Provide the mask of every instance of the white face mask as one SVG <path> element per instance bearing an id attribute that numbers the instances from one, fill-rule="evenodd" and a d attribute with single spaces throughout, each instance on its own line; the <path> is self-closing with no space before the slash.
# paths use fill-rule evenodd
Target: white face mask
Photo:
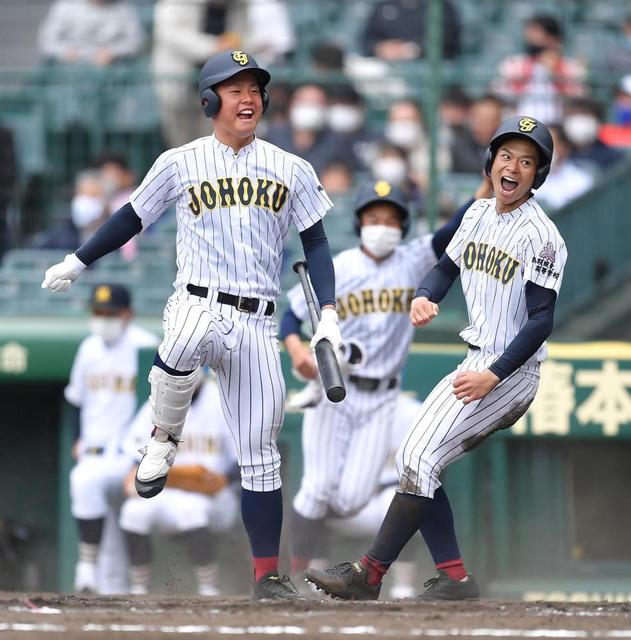
<path id="1" fill-rule="evenodd" d="M 328 110 L 327 115 L 328 123 L 331 129 L 336 132 L 345 133 L 351 132 L 357 130 L 361 126 L 363 117 L 361 110 L 349 105 L 340 104 L 331 106 Z"/>
<path id="2" fill-rule="evenodd" d="M 564 130 L 569 140 L 574 144 L 580 147 L 590 144 L 596 140 L 598 133 L 599 124 L 596 118 L 587 114 L 575 114 L 567 117 L 563 125 Z"/>
<path id="3" fill-rule="evenodd" d="M 402 238 L 402 229 L 383 225 L 363 225 L 360 231 L 362 246 L 377 258 L 383 258 L 392 252 L 398 245 Z"/>
<path id="4" fill-rule="evenodd" d="M 115 317 L 108 317 L 96 316 L 90 318 L 89 326 L 91 333 L 101 337 L 107 344 L 112 344 L 118 341 L 122 335 L 125 329 L 125 322 L 123 318 Z"/>
<path id="5" fill-rule="evenodd" d="M 386 157 L 382 158 L 377 158 L 372 167 L 373 177 L 378 180 L 382 180 L 396 185 L 400 185 L 405 181 L 407 174 L 407 168 L 406 164 L 401 158 L 393 157 Z"/>
<path id="6" fill-rule="evenodd" d="M 72 220 L 76 227 L 81 228 L 85 227 L 99 219 L 103 213 L 104 209 L 104 202 L 101 198 L 85 195 L 78 195 L 73 198 L 71 205 L 71 210 Z"/>
<path id="7" fill-rule="evenodd" d="M 304 131 L 319 131 L 325 126 L 326 110 L 324 106 L 313 103 L 299 103 L 291 108 L 289 114 L 290 123 L 293 129 Z"/>
<path id="8" fill-rule="evenodd" d="M 387 123 L 385 127 L 385 138 L 395 145 L 407 150 L 411 149 L 418 145 L 423 136 L 423 131 L 419 122 L 411 120 L 407 121 L 402 120 Z"/>

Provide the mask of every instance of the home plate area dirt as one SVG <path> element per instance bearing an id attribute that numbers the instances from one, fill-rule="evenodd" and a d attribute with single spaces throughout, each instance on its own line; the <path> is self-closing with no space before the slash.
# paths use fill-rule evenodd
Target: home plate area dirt
<path id="1" fill-rule="evenodd" d="M 0 637 L 21 640 L 62 638 L 66 640 L 206 638 L 322 638 L 333 640 L 355 636 L 383 638 L 623 638 L 631 638 L 631 603 L 533 603 L 484 600 L 478 602 L 429 604 L 407 601 L 356 603 L 326 600 L 297 603 L 252 603 L 244 597 L 208 598 L 179 596 L 131 597 L 112 597 L 45 594 L 0 593 Z"/>

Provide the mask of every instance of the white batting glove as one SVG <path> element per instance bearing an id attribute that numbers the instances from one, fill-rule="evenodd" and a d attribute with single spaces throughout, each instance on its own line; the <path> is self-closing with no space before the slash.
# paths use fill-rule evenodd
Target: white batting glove
<path id="1" fill-rule="evenodd" d="M 54 292 L 61 292 L 66 291 L 83 270 L 87 267 L 74 253 L 66 255 L 63 262 L 53 265 L 46 271 L 44 279 L 41 285 L 42 289 L 49 289 Z"/>
<path id="2" fill-rule="evenodd" d="M 318 342 L 324 339 L 328 340 L 331 344 L 336 352 L 338 351 L 342 340 L 338 324 L 338 316 L 336 310 L 329 308 L 324 308 L 321 313 L 321 317 L 316 332 L 312 338 L 310 344 L 310 348 L 314 349 Z"/>

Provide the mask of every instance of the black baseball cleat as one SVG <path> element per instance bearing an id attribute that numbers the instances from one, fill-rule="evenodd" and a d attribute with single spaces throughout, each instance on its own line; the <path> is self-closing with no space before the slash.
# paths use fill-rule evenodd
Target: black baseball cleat
<path id="1" fill-rule="evenodd" d="M 146 482 L 139 480 L 136 474 L 135 481 L 135 489 L 139 496 L 143 498 L 151 498 L 160 493 L 163 489 L 167 480 L 167 476 L 165 476 Z"/>
<path id="2" fill-rule="evenodd" d="M 291 581 L 289 577 L 285 575 L 281 576 L 275 572 L 270 572 L 254 583 L 251 601 L 266 600 L 281 600 L 304 601 L 305 599 L 298 591 Z"/>
<path id="3" fill-rule="evenodd" d="M 305 573 L 305 579 L 332 597 L 350 600 L 377 600 L 381 589 L 381 583 L 374 585 L 369 585 L 367 581 L 367 569 L 359 561 L 352 563 L 342 563 L 330 568 L 323 570 L 309 568 Z"/>
<path id="4" fill-rule="evenodd" d="M 444 601 L 479 600 L 480 596 L 480 591 L 472 575 L 469 574 L 465 580 L 460 581 L 451 579 L 443 570 L 438 570 L 437 575 L 424 583 L 425 591 L 415 599 L 425 602 Z"/>

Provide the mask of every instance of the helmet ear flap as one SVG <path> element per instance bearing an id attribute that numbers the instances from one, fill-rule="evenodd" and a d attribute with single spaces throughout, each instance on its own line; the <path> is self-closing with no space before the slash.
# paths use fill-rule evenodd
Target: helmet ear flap
<path id="1" fill-rule="evenodd" d="M 265 113 L 269 106 L 270 102 L 270 98 L 269 94 L 265 88 L 261 88 L 262 108 L 263 113 Z"/>
<path id="2" fill-rule="evenodd" d="M 491 168 L 493 163 L 494 155 L 492 151 L 490 145 L 487 149 L 486 156 L 484 164 L 484 169 L 487 176 L 491 177 Z"/>
<path id="3" fill-rule="evenodd" d="M 219 112 L 221 104 L 221 99 L 212 88 L 207 88 L 200 93 L 200 97 L 203 113 L 209 118 L 214 117 Z"/>

